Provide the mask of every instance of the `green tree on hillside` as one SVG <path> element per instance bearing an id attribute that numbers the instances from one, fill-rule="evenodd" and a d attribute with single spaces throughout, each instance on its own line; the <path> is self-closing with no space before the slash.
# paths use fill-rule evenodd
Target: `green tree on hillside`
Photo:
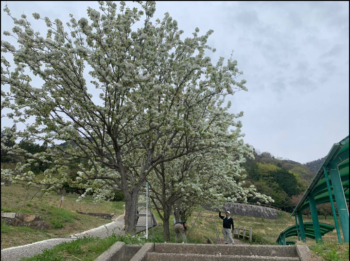
<path id="1" fill-rule="evenodd" d="M 295 176 L 290 172 L 284 169 L 279 169 L 270 172 L 271 177 L 276 181 L 283 190 L 287 193 L 289 197 L 291 197 L 300 193 L 301 191 L 299 184 Z"/>

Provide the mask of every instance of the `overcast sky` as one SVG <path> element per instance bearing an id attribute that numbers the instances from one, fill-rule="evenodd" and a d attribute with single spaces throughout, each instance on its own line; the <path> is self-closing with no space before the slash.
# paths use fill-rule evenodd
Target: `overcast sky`
<path id="1" fill-rule="evenodd" d="M 243 124 L 242 130 L 245 135 L 245 141 L 261 152 L 267 151 L 276 157 L 286 158 L 303 163 L 318 159 L 326 155 L 333 144 L 349 135 L 349 2 L 216 2 L 157 2 L 155 17 L 162 19 L 167 11 L 178 23 L 179 29 L 185 30 L 184 37 L 191 36 L 197 26 L 204 35 L 209 29 L 215 30 L 208 41 L 208 45 L 218 50 L 214 53 L 207 53 L 215 64 L 220 56 L 228 59 L 233 49 L 233 59 L 237 60 L 239 70 L 244 72 L 240 79 L 246 79 L 248 92 L 238 92 L 231 98 L 232 102 L 231 112 L 245 111 L 241 120 Z M 31 14 L 37 12 L 43 17 L 47 16 L 53 21 L 58 17 L 64 24 L 70 20 L 69 13 L 73 14 L 77 20 L 87 16 L 86 10 L 88 6 L 98 9 L 97 2 L 82 1 L 78 2 L 45 1 L 41 2 L 16 2 L 6 1 L 13 17 L 19 18 L 22 13 L 26 14 L 36 31 L 40 31 L 42 35 L 46 35 L 47 28 L 44 21 L 35 21 Z M 5 13 L 3 9 L 6 2 L 1 1 L 1 38 L 13 44 L 16 43 L 8 37 L 3 36 L 2 31 L 12 31 L 14 23 Z M 2 118 L 2 125 L 11 125 L 8 120 Z M 136 6 L 131 1 L 126 4 Z"/>

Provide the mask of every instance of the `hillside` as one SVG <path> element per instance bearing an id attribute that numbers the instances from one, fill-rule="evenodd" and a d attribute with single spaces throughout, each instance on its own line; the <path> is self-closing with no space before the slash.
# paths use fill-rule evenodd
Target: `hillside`
<path id="1" fill-rule="evenodd" d="M 254 151 L 255 159 L 247 159 L 247 162 L 243 165 L 248 176 L 246 186 L 255 185 L 259 192 L 272 197 L 275 201 L 272 206 L 283 209 L 285 211 L 290 211 L 294 208 L 290 200 L 294 196 L 298 195 L 304 192 L 307 187 L 316 173 L 319 167 L 322 163 L 323 159 L 318 160 L 304 164 L 299 163 L 295 161 L 284 159 L 276 158 L 268 152 L 264 152 L 259 154 Z M 254 203 L 251 200 L 247 202 Z"/>
<path id="2" fill-rule="evenodd" d="M 312 161 L 304 164 L 303 165 L 307 167 L 312 175 L 312 176 L 316 175 L 317 172 L 321 166 L 324 161 L 326 157 L 326 156 L 317 160 Z"/>

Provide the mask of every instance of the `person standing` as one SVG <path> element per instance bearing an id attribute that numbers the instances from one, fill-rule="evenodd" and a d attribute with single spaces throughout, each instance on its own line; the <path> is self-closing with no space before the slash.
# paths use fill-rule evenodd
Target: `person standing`
<path id="1" fill-rule="evenodd" d="M 178 241 L 178 237 L 180 233 L 181 234 L 183 243 L 187 242 L 186 241 L 186 235 L 185 231 L 187 230 L 187 223 L 185 222 L 178 222 L 174 224 L 174 230 L 176 234 L 175 237 L 175 243 L 179 242 Z"/>
<path id="2" fill-rule="evenodd" d="M 234 231 L 234 224 L 233 220 L 230 215 L 230 211 L 226 211 L 226 216 L 221 216 L 221 211 L 219 211 L 219 216 L 222 220 L 223 218 L 223 227 L 222 231 L 224 238 L 225 244 L 228 244 L 227 239 L 228 236 L 233 246 L 234 242 L 232 235 Z M 231 228 L 232 226 L 232 230 Z"/>

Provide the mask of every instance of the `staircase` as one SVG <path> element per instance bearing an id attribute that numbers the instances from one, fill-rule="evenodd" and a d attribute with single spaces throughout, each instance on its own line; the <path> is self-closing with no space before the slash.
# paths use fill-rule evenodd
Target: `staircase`
<path id="1" fill-rule="evenodd" d="M 182 244 L 160 243 L 147 243 L 141 247 L 138 251 L 126 259 L 125 250 L 123 250 L 122 242 L 116 242 L 119 243 L 119 253 L 114 252 L 113 258 L 98 259 L 98 260 L 115 261 L 123 260 L 140 261 L 210 261 L 256 261 L 260 260 L 293 261 L 306 261 L 309 256 L 309 250 L 307 246 L 302 246 L 298 245 L 292 246 L 268 245 L 226 245 L 204 244 Z M 126 250 L 129 246 L 125 246 Z"/>

